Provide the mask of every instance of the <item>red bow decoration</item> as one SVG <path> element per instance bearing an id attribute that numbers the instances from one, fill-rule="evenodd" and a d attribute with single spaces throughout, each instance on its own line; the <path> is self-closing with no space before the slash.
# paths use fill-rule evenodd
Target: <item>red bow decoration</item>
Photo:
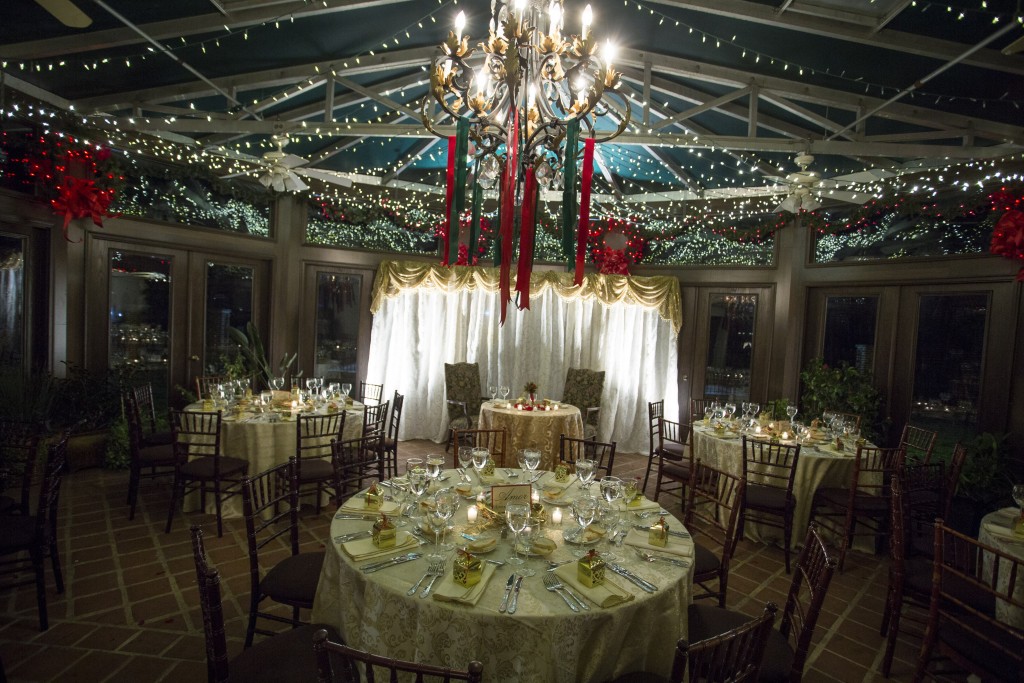
<path id="1" fill-rule="evenodd" d="M 62 229 L 65 239 L 69 239 L 67 231 L 69 223 L 73 219 L 90 217 L 95 225 L 99 227 L 103 226 L 102 221 L 104 217 L 115 217 L 119 215 L 110 213 L 108 209 L 114 195 L 113 190 L 105 190 L 97 188 L 94 181 L 69 176 L 66 183 L 58 188 L 59 196 L 51 201 L 51 206 L 56 213 L 65 215 Z"/>
<path id="2" fill-rule="evenodd" d="M 460 244 L 458 248 L 458 255 L 456 263 L 453 265 L 461 266 L 477 265 L 478 259 L 475 255 L 471 264 L 469 260 L 468 247 L 466 244 Z"/>
<path id="3" fill-rule="evenodd" d="M 623 249 L 616 250 L 606 246 L 603 250 L 594 254 L 594 259 L 598 266 L 601 274 L 629 275 L 629 269 L 630 261 Z"/>
<path id="4" fill-rule="evenodd" d="M 1017 210 L 1008 210 L 995 225 L 990 245 L 990 252 L 1011 259 L 1024 261 L 1024 212 Z M 1016 277 L 1016 281 L 1024 281 L 1024 266 L 1022 266 Z"/>

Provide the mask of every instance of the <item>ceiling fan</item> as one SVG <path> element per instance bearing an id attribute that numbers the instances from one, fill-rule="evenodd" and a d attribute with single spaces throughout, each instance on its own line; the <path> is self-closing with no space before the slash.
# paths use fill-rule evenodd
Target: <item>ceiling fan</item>
<path id="1" fill-rule="evenodd" d="M 329 183 L 347 187 L 353 184 L 351 179 L 339 172 L 305 167 L 310 161 L 304 158 L 283 151 L 289 140 L 288 135 L 273 135 L 272 140 L 277 149 L 267 152 L 260 158 L 228 150 L 219 146 L 208 148 L 209 152 L 234 159 L 260 165 L 266 170 L 258 179 L 263 186 L 278 192 L 300 192 L 309 188 L 302 178 L 313 178 Z M 240 174 L 231 174 L 224 177 L 233 177 Z"/>
<path id="2" fill-rule="evenodd" d="M 91 25 L 92 19 L 76 6 L 72 0 L 36 0 L 37 3 L 63 24 L 69 27 L 76 28 L 85 28 Z"/>
<path id="3" fill-rule="evenodd" d="M 775 212 L 786 211 L 796 213 L 800 211 L 812 211 L 820 207 L 822 195 L 826 194 L 827 198 L 856 204 L 860 204 L 868 199 L 867 193 L 840 190 L 844 183 L 851 180 L 823 180 L 818 173 L 807 169 L 814 161 L 814 157 L 809 152 L 795 156 L 794 161 L 800 170 L 784 177 L 770 177 L 775 181 L 789 186 L 790 190 L 786 197 L 774 210 Z"/>

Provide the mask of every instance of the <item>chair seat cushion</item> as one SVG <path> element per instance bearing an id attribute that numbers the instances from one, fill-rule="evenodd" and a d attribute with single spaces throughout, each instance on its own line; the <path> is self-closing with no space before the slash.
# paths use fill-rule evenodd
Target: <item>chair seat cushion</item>
<path id="1" fill-rule="evenodd" d="M 256 642 L 253 646 L 244 650 L 230 662 L 228 682 L 236 683 L 276 683 L 288 681 L 317 681 L 316 657 L 312 646 L 314 634 L 321 629 L 326 629 L 332 641 L 338 642 L 341 640 L 334 627 L 318 624 L 308 624 Z"/>
<path id="2" fill-rule="evenodd" d="M 198 479 L 212 479 L 214 475 L 214 456 L 205 456 L 191 460 L 181 467 L 182 473 L 188 477 Z M 248 461 L 227 456 L 221 456 L 219 460 L 220 473 L 222 477 L 248 472 Z"/>
<path id="3" fill-rule="evenodd" d="M 390 437 L 386 437 L 384 440 L 384 449 L 387 451 L 397 451 L 397 439 Z"/>
<path id="4" fill-rule="evenodd" d="M 889 515 L 889 501 L 887 497 L 858 492 L 855 496 L 854 503 L 855 509 L 858 513 L 875 516 Z M 822 488 L 817 490 L 814 496 L 816 505 L 824 504 L 845 510 L 849 504 L 849 489 L 843 488 Z"/>
<path id="5" fill-rule="evenodd" d="M 17 515 L 6 515 L 0 518 L 0 555 L 18 551 L 33 544 L 35 536 L 36 520 L 35 516 Z"/>
<path id="6" fill-rule="evenodd" d="M 475 427 L 476 420 L 472 417 L 468 419 L 465 417 L 457 417 L 451 421 L 449 427 L 452 429 L 470 429 Z"/>
<path id="7" fill-rule="evenodd" d="M 151 446 L 161 446 L 173 444 L 174 439 L 173 432 L 169 431 L 165 432 L 155 432 L 148 434 L 143 434 L 142 439 L 142 445 L 146 447 Z"/>
<path id="8" fill-rule="evenodd" d="M 665 441 L 657 451 L 665 458 L 675 460 L 680 460 L 687 459 L 685 444 L 672 441 Z"/>
<path id="9" fill-rule="evenodd" d="M 690 470 L 688 462 L 680 463 L 662 460 L 659 469 L 661 476 L 666 476 L 675 480 L 689 481 L 690 477 Z"/>
<path id="10" fill-rule="evenodd" d="M 721 565 L 721 560 L 716 554 L 699 542 L 695 542 L 694 565 L 694 571 L 695 575 L 704 575 L 718 572 Z"/>
<path id="11" fill-rule="evenodd" d="M 173 451 L 173 447 L 168 443 L 163 445 L 146 446 L 138 450 L 138 457 L 140 465 L 144 467 L 169 466 L 173 465 L 175 461 L 175 456 Z"/>
<path id="12" fill-rule="evenodd" d="M 328 480 L 332 479 L 334 474 L 333 466 L 329 460 L 318 458 L 305 458 L 301 460 L 299 479 L 300 483 L 316 482 Z"/>
<path id="13" fill-rule="evenodd" d="M 312 603 L 314 598 L 325 556 L 324 552 L 309 552 L 287 557 L 271 568 L 261 582 L 260 587 L 263 594 L 278 602 L 293 603 Z"/>
<path id="14" fill-rule="evenodd" d="M 584 423 L 583 438 L 587 440 L 596 440 L 598 431 L 597 426 L 588 423 Z"/>
<path id="15" fill-rule="evenodd" d="M 689 642 L 695 642 L 723 634 L 748 622 L 753 618 L 745 614 L 703 603 L 692 603 L 688 609 Z M 777 628 L 773 628 L 769 635 L 760 673 L 759 682 L 781 683 L 788 680 L 794 657 L 793 650 Z"/>
<path id="16" fill-rule="evenodd" d="M 758 484 L 747 484 L 745 496 L 745 504 L 747 508 L 762 510 L 783 510 L 788 506 L 795 506 L 795 497 L 784 490 L 776 487 Z"/>

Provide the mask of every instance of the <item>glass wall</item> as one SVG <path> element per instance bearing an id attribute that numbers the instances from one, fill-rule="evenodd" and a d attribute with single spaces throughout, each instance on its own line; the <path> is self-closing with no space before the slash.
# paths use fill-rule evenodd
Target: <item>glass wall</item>
<path id="1" fill-rule="evenodd" d="M 358 373 L 358 339 L 360 319 L 360 299 L 362 278 L 357 275 L 320 272 L 316 274 L 317 301 L 316 308 L 315 375 L 333 381 L 355 384 Z"/>
<path id="2" fill-rule="evenodd" d="M 23 368 L 25 360 L 25 323 L 24 319 L 25 301 L 25 241 L 22 237 L 0 234 L 0 368 L 18 370 Z"/>
<path id="3" fill-rule="evenodd" d="M 139 254 L 114 249 L 110 251 L 109 308 L 109 367 L 130 371 L 135 383 L 151 382 L 157 404 L 165 404 L 169 381 L 168 366 L 170 352 L 169 341 L 170 323 L 171 257 Z"/>
<path id="4" fill-rule="evenodd" d="M 221 374 L 229 364 L 235 363 L 238 355 L 237 345 L 230 338 L 228 330 L 233 327 L 243 331 L 252 319 L 254 268 L 248 266 L 207 262 L 206 281 L 204 363 L 206 374 Z"/>
<path id="5" fill-rule="evenodd" d="M 879 296 L 846 297 L 842 296 L 831 296 L 827 298 L 823 351 L 824 364 L 835 367 L 845 364 L 870 374 L 874 367 L 875 335 L 879 300 Z"/>
<path id="6" fill-rule="evenodd" d="M 973 438 L 977 430 L 978 407 L 990 296 L 985 293 L 963 294 L 922 295 L 920 299 L 911 421 L 914 425 L 939 432 L 940 440 L 936 447 L 937 452 L 949 452 L 956 440 Z"/>
<path id="7" fill-rule="evenodd" d="M 754 294 L 711 294 L 709 304 L 709 329 L 707 363 L 703 392 L 706 397 L 723 398 L 739 401 L 749 400 L 753 353 L 754 335 L 758 297 Z"/>

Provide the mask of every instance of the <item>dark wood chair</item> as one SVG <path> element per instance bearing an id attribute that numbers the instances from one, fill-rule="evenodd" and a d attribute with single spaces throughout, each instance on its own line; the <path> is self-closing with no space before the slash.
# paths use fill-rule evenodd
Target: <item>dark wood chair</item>
<path id="1" fill-rule="evenodd" d="M 925 676 L 934 659 L 940 656 L 951 660 L 954 665 L 987 681 L 1024 681 L 1024 630 L 1007 625 L 997 614 L 997 609 L 1019 611 L 1024 610 L 1024 601 L 1021 597 L 1021 584 L 1024 580 L 1024 561 L 947 527 L 942 520 L 936 520 L 932 583 L 928 621 L 913 681 L 917 683 Z"/>
<path id="2" fill-rule="evenodd" d="M 129 519 L 133 521 L 136 511 L 140 484 L 142 479 L 174 476 L 175 457 L 172 431 L 172 439 L 170 443 L 158 443 L 146 444 L 145 431 L 138 408 L 136 397 L 129 392 L 126 414 L 129 440 L 129 485 L 126 503 L 130 506 Z"/>
<path id="3" fill-rule="evenodd" d="M 743 436 L 742 443 L 743 455 L 743 478 L 747 485 L 739 522 L 739 538 L 743 537 L 747 518 L 757 523 L 782 529 L 785 559 L 787 574 L 790 570 L 791 542 L 794 510 L 796 505 L 796 499 L 792 492 L 800 451 L 800 445 L 775 444 L 759 440 L 748 440 L 747 436 Z"/>
<path id="4" fill-rule="evenodd" d="M 654 500 L 658 500 L 662 492 L 680 496 L 681 507 L 685 507 L 687 496 L 687 488 L 694 469 L 692 440 L 687 448 L 687 439 L 691 431 L 688 426 L 662 418 L 659 430 L 659 442 L 657 450 L 658 468 Z"/>
<path id="5" fill-rule="evenodd" d="M 904 617 L 925 624 L 925 618 L 914 619 L 915 613 L 925 613 L 928 608 L 931 590 L 932 563 L 928 557 L 907 557 L 905 514 L 907 503 L 904 492 L 905 470 L 901 469 L 892 478 L 890 485 L 890 557 L 887 589 L 880 634 L 886 637 L 886 646 L 881 669 L 886 678 L 890 675 L 897 637 Z M 932 467 L 932 465 L 922 465 L 918 467 Z"/>
<path id="6" fill-rule="evenodd" d="M 213 493 L 216 510 L 218 537 L 223 534 L 223 520 L 222 509 L 224 501 L 240 494 L 240 479 L 248 472 L 248 460 L 221 454 L 221 412 L 180 411 L 171 410 L 171 421 L 175 436 L 174 443 L 174 484 L 164 533 L 170 532 L 175 511 L 190 489 L 200 492 L 201 507 L 205 510 L 207 492 Z"/>
<path id="7" fill-rule="evenodd" d="M 382 438 L 386 435 L 389 401 L 385 401 L 374 405 L 364 405 L 363 428 L 362 435 L 367 436 L 380 434 Z"/>
<path id="8" fill-rule="evenodd" d="M 967 448 L 961 443 L 957 441 L 949 462 L 947 471 L 944 503 L 942 507 L 942 519 L 949 519 L 952 511 L 952 505 L 955 494 L 958 487 L 961 473 L 967 457 Z"/>
<path id="9" fill-rule="evenodd" d="M 690 398 L 690 410 L 688 422 L 691 426 L 698 421 L 703 420 L 706 410 L 717 400 L 713 398 Z"/>
<path id="10" fill-rule="evenodd" d="M 400 426 L 404 404 L 404 396 L 396 390 L 391 403 L 391 415 L 384 441 L 384 449 L 386 457 L 387 476 L 392 477 L 398 475 L 398 461 L 397 454 Z"/>
<path id="11" fill-rule="evenodd" d="M 906 463 L 901 473 L 903 486 L 905 521 L 905 548 L 907 556 L 926 556 L 930 561 L 934 547 L 934 520 L 941 517 L 940 507 L 948 484 L 945 463 L 937 461 L 929 463 Z"/>
<path id="12" fill-rule="evenodd" d="M 584 430 L 583 437 L 588 440 L 597 440 L 600 418 L 600 408 L 605 378 L 605 372 L 579 368 L 568 368 L 566 376 L 563 395 L 563 402 L 577 407 L 581 412 Z"/>
<path id="13" fill-rule="evenodd" d="M 899 445 L 905 449 L 908 459 L 912 462 L 920 462 L 926 464 L 930 462 L 931 457 L 937 437 L 937 432 L 915 427 L 907 423 L 904 428 L 901 435 Z"/>
<path id="14" fill-rule="evenodd" d="M 798 558 L 778 630 L 772 629 L 768 635 L 764 659 L 759 678 L 763 683 L 798 683 L 802 679 L 803 671 L 816 623 L 837 563 L 836 558 L 830 554 L 815 525 L 810 524 L 803 547 Z M 742 624 L 749 618 L 745 614 L 704 604 L 693 603 L 688 610 L 689 633 L 691 638 L 704 639 L 727 633 Z"/>
<path id="15" fill-rule="evenodd" d="M 316 675 L 316 659 L 310 647 L 315 632 L 325 629 L 336 635 L 333 628 L 319 624 L 302 626 L 282 632 L 245 649 L 229 662 L 225 632 L 219 572 L 208 563 L 200 527 L 191 526 L 191 535 L 204 629 L 208 683 L 246 682 L 259 683 L 279 683 L 285 681 L 313 681 Z"/>
<path id="16" fill-rule="evenodd" d="M 613 683 L 738 683 L 758 681 L 777 610 L 776 604 L 769 602 L 760 616 L 753 619 L 745 617 L 743 622 L 726 632 L 698 640 L 691 629 L 690 640 L 682 639 L 678 641 L 670 677 L 644 672 L 631 673 L 614 679 Z"/>
<path id="17" fill-rule="evenodd" d="M 855 429 L 859 431 L 861 427 L 861 417 L 859 414 L 830 411 L 837 416 L 842 418 L 848 424 L 852 423 Z"/>
<path id="18" fill-rule="evenodd" d="M 693 582 L 706 592 L 693 595 L 694 599 L 716 598 L 720 607 L 725 607 L 730 564 L 737 542 L 738 519 L 746 482 L 735 476 L 702 463 L 698 460 L 693 471 L 684 523 L 694 539 L 694 567 Z M 712 581 L 717 581 L 717 588 L 713 589 L 707 584 Z"/>
<path id="19" fill-rule="evenodd" d="M 649 456 L 647 461 L 643 483 L 643 490 L 645 494 L 651 471 L 655 464 L 657 456 L 657 451 L 660 444 L 660 437 L 661 421 L 664 415 L 664 400 L 648 403 Z"/>
<path id="20" fill-rule="evenodd" d="M 836 538 L 839 551 L 839 568 L 841 573 L 846 553 L 852 544 L 855 535 L 871 535 L 877 538 L 887 533 L 890 519 L 890 480 L 894 473 L 903 466 L 904 451 L 900 448 L 877 448 L 861 446 L 857 448 L 855 463 L 849 486 L 844 488 L 822 487 L 816 491 L 812 500 L 810 519 L 816 522 Z"/>
<path id="21" fill-rule="evenodd" d="M 334 474 L 335 506 L 340 508 L 346 496 L 363 489 L 365 481 L 383 479 L 385 470 L 382 433 L 353 439 L 332 442 L 332 463 Z"/>
<path id="22" fill-rule="evenodd" d="M 151 383 L 144 383 L 130 388 L 128 395 L 132 403 L 131 405 L 142 428 L 142 446 L 170 445 L 173 441 L 173 430 L 158 430 L 157 419 L 157 414 L 152 387 Z"/>
<path id="23" fill-rule="evenodd" d="M 0 496 L 0 514 L 12 514 L 29 515 L 31 511 L 31 493 L 34 481 L 36 461 L 40 443 L 41 425 L 27 421 L 5 420 L 0 422 L 0 450 L 4 454 L 0 461 L 6 469 L 7 481 L 18 478 L 20 485 L 20 495 L 16 497 L 8 496 Z"/>
<path id="24" fill-rule="evenodd" d="M 479 366 L 477 363 L 444 363 L 445 390 L 448 418 L 449 438 L 446 445 L 446 452 L 452 446 L 455 430 L 477 429 L 480 407 L 485 399 L 482 395 Z"/>
<path id="25" fill-rule="evenodd" d="M 490 453 L 490 458 L 494 463 L 496 467 L 505 467 L 509 466 L 507 454 L 508 435 L 506 429 L 493 429 L 489 430 L 473 429 L 456 429 L 453 433 L 453 440 L 456 445 L 456 449 L 461 446 L 476 447 L 486 447 Z M 453 457 L 456 463 L 452 466 L 458 466 L 457 457 Z"/>
<path id="26" fill-rule="evenodd" d="M 326 489 L 333 487 L 333 466 L 331 460 L 331 441 L 342 439 L 347 414 L 344 410 L 334 413 L 299 416 L 296 422 L 296 478 L 299 498 L 310 493 L 315 495 L 315 513 L 320 514 L 322 495 Z"/>
<path id="27" fill-rule="evenodd" d="M 358 400 L 365 405 L 378 405 L 382 402 L 383 389 L 383 385 L 370 383 L 364 381 L 360 381 L 359 388 Z"/>
<path id="28" fill-rule="evenodd" d="M 228 380 L 227 376 L 217 375 L 202 375 L 196 377 L 197 399 L 201 401 L 208 398 L 213 398 L 218 384 L 222 384 Z"/>
<path id="29" fill-rule="evenodd" d="M 324 551 L 299 553 L 298 458 L 292 457 L 288 462 L 251 477 L 243 477 L 241 484 L 250 570 L 250 609 L 246 637 L 246 647 L 252 645 L 254 634 L 275 635 L 272 631 L 257 629 L 257 619 L 263 619 L 295 626 L 303 624 L 299 618 L 300 609 L 312 609 L 324 557 Z M 288 546 L 291 554 L 265 571 L 261 571 L 260 552 L 277 550 L 282 545 Z M 292 618 L 288 619 L 272 613 L 260 610 L 260 604 L 266 599 L 292 607 Z"/>
<path id="30" fill-rule="evenodd" d="M 0 562 L 0 573 L 11 580 L 0 583 L 0 589 L 35 584 L 41 632 L 49 628 L 46 596 L 45 571 L 45 559 L 49 555 L 57 593 L 64 593 L 64 587 L 57 538 L 57 517 L 60 490 L 67 463 L 67 443 L 71 432 L 64 432 L 57 443 L 49 447 L 35 515 L 0 515 L 0 557 L 15 556 Z"/>
<path id="31" fill-rule="evenodd" d="M 318 670 L 318 683 L 334 683 L 338 681 L 357 683 L 363 680 L 372 683 L 376 680 L 379 671 L 383 681 L 384 671 L 389 681 L 408 680 L 420 683 L 431 679 L 447 683 L 454 681 L 467 681 L 471 683 L 480 683 L 483 679 L 483 665 L 478 661 L 470 661 L 466 670 L 454 670 L 429 664 L 394 659 L 372 654 L 342 644 L 325 630 L 321 630 L 313 636 L 313 644 Z"/>
<path id="32" fill-rule="evenodd" d="M 594 460 L 597 464 L 595 475 L 595 480 L 599 480 L 602 475 L 612 476 L 617 442 L 603 442 L 587 439 L 576 439 L 562 434 L 560 438 L 559 461 L 571 466 L 570 471 L 574 468 L 576 460 L 581 457 Z"/>

